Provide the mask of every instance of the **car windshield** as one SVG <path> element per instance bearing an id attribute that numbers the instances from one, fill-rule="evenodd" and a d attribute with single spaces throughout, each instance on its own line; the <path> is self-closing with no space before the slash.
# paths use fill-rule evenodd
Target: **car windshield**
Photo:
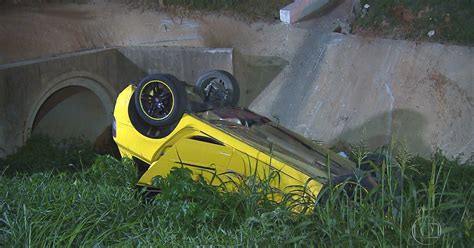
<path id="1" fill-rule="evenodd" d="M 222 130 L 248 143 L 259 150 L 284 162 L 294 165 L 300 170 L 310 174 L 314 177 L 327 178 L 328 167 L 326 166 L 329 154 L 332 174 L 337 175 L 347 174 L 354 168 L 352 162 L 344 159 L 336 154 L 293 132 L 284 128 L 264 117 L 258 115 L 246 109 L 232 108 L 220 108 L 202 112 L 197 114 L 200 118 L 205 120 Z"/>

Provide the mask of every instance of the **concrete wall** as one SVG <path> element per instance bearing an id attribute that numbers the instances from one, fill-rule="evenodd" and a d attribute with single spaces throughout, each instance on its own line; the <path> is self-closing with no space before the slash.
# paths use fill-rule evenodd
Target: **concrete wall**
<path id="1" fill-rule="evenodd" d="M 0 156 L 10 153 L 17 147 L 24 143 L 31 132 L 31 128 L 37 112 L 43 103 L 54 93 L 64 87 L 75 85 L 87 88 L 98 95 L 107 111 L 107 118 L 111 119 L 114 100 L 124 81 L 130 80 L 141 74 L 141 70 L 132 64 L 125 65 L 118 62 L 122 57 L 114 48 L 96 51 L 90 51 L 55 57 L 0 66 L 0 88 L 4 97 L 0 109 L 4 110 L 4 120 L 0 127 L 5 131 L 0 143 L 3 152 Z M 64 130 L 70 128 L 63 125 Z"/>
<path id="2" fill-rule="evenodd" d="M 158 71 L 174 74 L 183 79 L 193 81 L 199 72 L 216 68 L 232 71 L 232 51 L 228 49 L 219 50 L 200 48 L 179 49 L 171 48 L 138 47 L 134 48 L 107 49 L 88 51 L 11 64 L 0 65 L 0 157 L 7 155 L 23 144 L 31 133 L 35 118 L 42 105 L 52 95 L 65 87 L 72 86 L 77 86 L 85 88 L 96 95 L 105 111 L 105 117 L 110 123 L 112 116 L 113 107 L 117 95 L 123 88 L 131 82 L 140 80 L 145 74 Z M 78 106 L 70 111 L 87 111 L 96 112 L 98 106 L 88 110 Z M 94 128 L 94 120 L 82 120 L 82 124 Z M 63 130 L 71 129 L 65 118 L 63 123 L 55 128 L 62 126 Z M 79 130 L 76 136 L 81 136 Z"/>
<path id="3" fill-rule="evenodd" d="M 457 46 L 378 39 L 369 39 L 335 34 L 330 36 L 327 45 L 312 57 L 303 57 L 307 60 L 297 65 L 298 70 L 290 64 L 251 105 L 251 109 L 269 116 L 276 116 L 282 124 L 310 138 L 330 143 L 341 141 L 352 143 L 364 143 L 374 147 L 394 141 L 401 142 L 408 146 L 409 150 L 428 157 L 434 148 L 438 147 L 451 157 L 463 152 L 465 160 L 474 152 L 473 88 L 474 82 L 474 48 Z"/>
<path id="4" fill-rule="evenodd" d="M 329 3 L 329 0 L 295 0 L 294 2 L 286 6 L 280 10 L 280 20 L 285 23 L 289 24 L 294 23 L 316 12 Z"/>
<path id="5" fill-rule="evenodd" d="M 220 69 L 233 73 L 233 64 L 232 49 L 228 48 L 218 48 L 214 49 L 204 48 L 182 47 L 169 47 L 165 48 L 161 47 L 137 46 L 127 47 L 119 48 L 119 51 L 133 63 L 144 70 L 147 74 L 160 73 L 169 73 L 175 75 L 177 78 L 186 82 L 190 85 L 194 85 L 195 82 L 202 73 L 211 69 Z"/>

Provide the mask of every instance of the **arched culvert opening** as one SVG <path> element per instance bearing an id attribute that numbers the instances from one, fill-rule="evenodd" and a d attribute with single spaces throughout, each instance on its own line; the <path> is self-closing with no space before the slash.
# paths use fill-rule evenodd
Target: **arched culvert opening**
<path id="1" fill-rule="evenodd" d="M 55 139 L 74 138 L 81 138 L 94 143 L 97 139 L 111 123 L 111 118 L 106 107 L 97 94 L 88 88 L 80 86 L 66 86 L 51 94 L 41 105 L 34 118 L 31 129 L 31 134 L 45 134 Z"/>

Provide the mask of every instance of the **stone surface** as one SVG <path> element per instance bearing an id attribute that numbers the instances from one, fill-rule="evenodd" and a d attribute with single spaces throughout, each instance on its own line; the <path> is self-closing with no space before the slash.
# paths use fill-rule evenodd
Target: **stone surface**
<path id="1" fill-rule="evenodd" d="M 294 2 L 286 6 L 280 10 L 280 20 L 284 23 L 290 24 L 298 21 L 306 17 L 315 12 L 316 12 L 329 2 L 329 0 L 295 0 Z"/>
<path id="2" fill-rule="evenodd" d="M 310 138 L 330 143 L 341 141 L 353 143 L 364 143 L 374 147 L 393 142 L 400 142 L 408 146 L 409 150 L 428 157 L 435 147 L 441 148 L 449 157 L 463 153 L 466 160 L 474 151 L 473 91 L 474 73 L 474 48 L 457 46 L 378 39 L 370 39 L 334 34 L 327 37 L 320 50 L 296 65 L 299 69 L 289 67 L 284 70 L 251 105 L 251 109 L 269 116 L 274 116 L 284 125 Z"/>
<path id="3" fill-rule="evenodd" d="M 174 75 L 179 79 L 184 81 L 190 85 L 194 85 L 199 76 L 210 68 L 224 70 L 233 73 L 233 51 L 229 48 L 217 48 L 213 49 L 190 47 L 166 47 L 132 46 L 128 47 L 119 48 L 119 51 L 133 63 L 143 70 L 148 74 L 159 73 L 169 73 Z"/>

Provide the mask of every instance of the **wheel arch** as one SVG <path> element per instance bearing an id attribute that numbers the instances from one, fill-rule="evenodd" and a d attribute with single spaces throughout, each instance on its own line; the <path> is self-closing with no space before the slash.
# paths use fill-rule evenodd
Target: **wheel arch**
<path id="1" fill-rule="evenodd" d="M 75 86 L 82 87 L 91 91 L 99 98 L 106 112 L 107 118 L 111 120 L 113 117 L 114 98 L 112 97 L 116 94 L 116 90 L 110 86 L 105 79 L 95 74 L 84 71 L 76 71 L 74 72 L 66 73 L 53 79 L 48 83 L 50 86 L 45 88 L 38 96 L 34 102 L 33 106 L 27 116 L 23 133 L 23 143 L 30 137 L 34 122 L 40 109 L 47 100 L 51 96 L 62 89 L 71 86 Z"/>

